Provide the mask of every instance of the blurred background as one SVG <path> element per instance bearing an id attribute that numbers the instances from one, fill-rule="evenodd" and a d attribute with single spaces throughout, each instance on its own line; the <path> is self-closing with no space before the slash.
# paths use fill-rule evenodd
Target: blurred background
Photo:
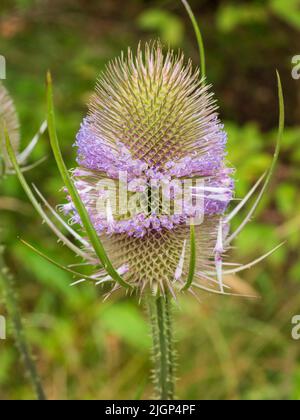
<path id="1" fill-rule="evenodd" d="M 235 1 L 231 0 L 190 0 L 203 32 L 206 48 L 208 81 L 212 83 L 229 137 L 228 160 L 236 169 L 237 197 L 242 197 L 270 164 L 275 144 L 278 108 L 275 68 L 281 72 L 286 104 L 287 124 L 280 161 L 272 183 L 254 219 L 237 239 L 232 255 L 232 261 L 247 262 L 260 256 L 285 239 L 287 243 L 268 259 L 254 268 L 228 279 L 236 292 L 250 294 L 256 292 L 262 297 L 256 301 L 239 298 L 219 297 L 201 294 L 200 303 L 192 298 L 182 298 L 175 312 L 176 335 L 178 352 L 178 380 L 177 395 L 183 399 L 300 399 L 300 342 L 291 338 L 292 317 L 300 312 L 300 262 L 299 258 L 300 196 L 300 81 L 292 78 L 292 57 L 300 53 L 300 0 Z M 121 399 L 150 398 L 152 394 L 149 355 L 150 339 L 144 308 L 134 300 L 120 296 L 103 303 L 101 290 L 86 284 L 70 288 L 72 278 L 39 258 L 19 242 L 20 236 L 48 253 L 51 257 L 64 264 L 74 262 L 74 257 L 66 248 L 59 245 L 28 203 L 16 178 L 11 176 L 0 185 L 1 241 L 8 245 L 7 262 L 15 277 L 26 329 L 49 399 Z M 45 117 L 45 72 L 51 68 L 54 78 L 58 128 L 63 148 L 69 167 L 75 167 L 75 151 L 72 146 L 97 77 L 107 62 L 129 46 L 136 47 L 139 41 L 160 38 L 175 48 L 181 48 L 198 63 L 197 48 L 192 28 L 180 1 L 128 0 L 0 0 L 0 53 L 7 59 L 7 79 L 5 83 L 14 99 L 21 121 L 23 147 L 30 140 Z M 0 399 L 25 399 L 33 397 L 18 354 L 14 346 L 9 325 L 8 340 L 0 342 Z M 35 183 L 54 206 L 63 201 L 62 184 L 49 147 L 48 138 L 44 136 L 32 157 L 32 162 L 47 154 L 47 161 L 27 175 L 28 180 Z M 6 309 L 1 300 L 0 314 L 5 315 Z M 241 221 L 242 214 L 233 225 Z"/>

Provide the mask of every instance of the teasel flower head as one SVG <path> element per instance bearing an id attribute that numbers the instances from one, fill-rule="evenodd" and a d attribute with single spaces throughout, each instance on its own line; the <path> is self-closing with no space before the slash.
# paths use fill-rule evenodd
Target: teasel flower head
<path id="1" fill-rule="evenodd" d="M 46 121 L 42 124 L 38 132 L 27 146 L 23 152 L 19 153 L 20 145 L 20 131 L 19 118 L 12 98 L 2 82 L 0 82 L 0 178 L 5 175 L 10 175 L 14 173 L 14 171 L 10 160 L 8 156 L 5 144 L 5 133 L 8 133 L 12 146 L 17 156 L 18 163 L 22 166 L 22 171 L 28 170 L 38 165 L 41 161 L 36 162 L 35 164 L 26 166 L 26 163 L 29 157 L 37 143 L 41 135 L 43 134 L 47 127 Z"/>
<path id="2" fill-rule="evenodd" d="M 183 54 L 170 51 L 164 52 L 159 42 L 143 47 L 139 46 L 136 55 L 130 50 L 108 65 L 98 82 L 95 94 L 90 102 L 88 115 L 83 122 L 76 141 L 79 167 L 73 171 L 74 181 L 93 224 L 113 264 L 126 281 L 141 292 L 148 290 L 161 294 L 171 292 L 174 296 L 183 286 L 189 270 L 190 252 L 190 224 L 194 222 L 196 217 L 201 217 L 201 223 L 195 226 L 196 260 L 196 279 L 208 281 L 204 273 L 207 269 L 213 269 L 225 250 L 218 242 L 221 221 L 233 195 L 232 169 L 226 166 L 226 135 L 218 117 L 216 104 L 210 89 L 199 76 L 199 71 L 193 69 L 191 61 L 186 62 Z M 192 198 L 189 205 L 183 203 L 182 211 L 178 214 L 164 212 L 159 192 L 155 198 L 155 185 L 174 185 L 169 190 L 169 199 L 174 202 L 177 188 L 183 191 L 189 179 L 191 183 L 188 187 Z M 128 211 L 122 215 L 113 211 L 120 200 L 120 174 L 126 174 L 129 200 L 138 194 L 140 199 L 139 208 L 133 212 Z M 117 198 L 113 204 L 109 190 L 101 189 L 102 181 L 109 179 L 114 182 Z M 71 223 L 80 223 L 80 218 L 71 202 L 64 207 L 66 213 L 71 212 Z M 105 203 L 104 211 L 99 212 L 99 200 Z M 226 235 L 227 225 L 222 226 L 222 235 Z M 196 179 L 201 182 L 195 185 L 191 181 Z M 201 206 L 192 205 L 197 199 Z"/>
<path id="3" fill-rule="evenodd" d="M 182 53 L 164 52 L 159 42 L 137 49 L 137 55 L 130 50 L 108 65 L 98 82 L 95 94 L 89 105 L 89 112 L 82 124 L 76 140 L 78 167 L 69 173 L 65 164 L 56 131 L 51 73 L 47 73 L 47 98 L 49 138 L 54 156 L 68 195 L 68 203 L 59 207 L 69 218 L 69 223 L 51 206 L 36 187 L 32 190 L 21 171 L 12 143 L 6 130 L 5 140 L 9 157 L 23 187 L 36 210 L 62 243 L 83 258 L 83 262 L 66 267 L 27 244 L 34 251 L 48 261 L 79 278 L 73 285 L 91 280 L 96 285 L 111 285 L 106 297 L 123 288 L 126 292 L 135 292 L 141 297 L 152 293 L 155 298 L 147 298 L 153 338 L 154 383 L 159 400 L 174 399 L 175 367 L 176 356 L 173 347 L 170 295 L 176 300 L 178 293 L 187 291 L 195 296 L 198 289 L 225 295 L 234 294 L 223 280 L 223 274 L 234 274 L 254 265 L 275 251 L 280 245 L 256 260 L 244 265 L 225 263 L 226 253 L 234 239 L 251 219 L 270 181 L 279 153 L 284 124 L 284 105 L 280 77 L 277 73 L 279 100 L 279 125 L 276 149 L 270 169 L 258 181 L 230 213 L 226 211 L 234 195 L 233 170 L 226 163 L 226 135 L 218 117 L 216 105 L 209 87 L 190 61 L 186 62 Z M 195 30 L 200 52 L 201 74 L 205 75 L 205 57 L 201 33 L 194 15 L 187 1 L 182 0 Z M 229 233 L 230 222 L 260 187 L 259 193 L 246 217 L 233 233 Z M 93 269 L 93 274 L 85 275 L 73 269 L 84 264 Z M 58 225 L 62 225 L 75 241 L 60 230 Z M 80 225 L 80 232 L 71 225 Z M 224 269 L 228 264 L 234 267 Z M 41 207 L 42 202 L 48 210 Z"/>
<path id="4" fill-rule="evenodd" d="M 200 78 L 198 70 L 194 70 L 191 61 L 186 62 L 183 54 L 170 51 L 164 53 L 162 45 L 158 42 L 138 48 L 136 55 L 130 50 L 110 63 L 99 79 L 89 107 L 89 112 L 82 124 L 76 140 L 78 166 L 72 173 L 74 184 L 96 232 L 113 266 L 125 282 L 140 295 L 151 292 L 156 295 L 172 294 L 175 299 L 179 291 L 186 290 L 193 294 L 198 289 L 224 294 L 232 294 L 223 281 L 223 274 L 233 274 L 253 265 L 277 249 L 246 265 L 238 265 L 224 269 L 226 253 L 232 241 L 250 219 L 262 197 L 271 176 L 271 172 L 262 176 L 243 200 L 228 215 L 227 210 L 234 194 L 233 170 L 226 162 L 226 134 L 218 116 L 216 103 L 208 85 Z M 245 219 L 236 231 L 229 235 L 230 221 L 244 206 L 266 178 L 257 199 Z M 163 185 L 168 185 L 169 210 L 176 207 L 177 194 L 185 196 L 186 187 L 192 198 L 187 202 L 183 201 L 180 213 L 166 212 L 162 198 Z M 60 207 L 70 218 L 70 224 L 81 224 L 81 218 L 70 196 L 69 203 Z M 114 280 L 103 269 L 94 275 L 95 284 L 103 284 Z M 121 186 L 124 182 L 126 187 L 125 201 L 136 205 L 119 210 L 124 205 Z M 116 282 L 110 293 L 119 289 L 123 286 Z M 86 252 L 93 255 L 92 247 L 86 246 Z"/>

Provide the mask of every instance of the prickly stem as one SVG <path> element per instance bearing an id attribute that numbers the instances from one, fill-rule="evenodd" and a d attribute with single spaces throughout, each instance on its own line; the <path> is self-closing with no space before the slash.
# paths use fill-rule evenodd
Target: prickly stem
<path id="1" fill-rule="evenodd" d="M 153 346 L 153 351 L 152 353 L 154 365 L 153 378 L 156 394 L 156 398 L 160 400 L 174 400 L 175 384 L 175 352 L 173 346 L 174 345 L 172 333 L 172 316 L 169 296 L 161 297 L 153 297 L 149 298 L 149 310 L 152 328 Z"/>
<path id="2" fill-rule="evenodd" d="M 15 342 L 22 359 L 26 372 L 32 383 L 36 396 L 37 400 L 47 400 L 33 359 L 27 342 L 21 315 L 19 310 L 19 306 L 14 284 L 14 279 L 5 264 L 4 257 L 4 247 L 0 244 L 0 282 L 4 291 L 7 310 L 13 326 L 14 336 Z"/>

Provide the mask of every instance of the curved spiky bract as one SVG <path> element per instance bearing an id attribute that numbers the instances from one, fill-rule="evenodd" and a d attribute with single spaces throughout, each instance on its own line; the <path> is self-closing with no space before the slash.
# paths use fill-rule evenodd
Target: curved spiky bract
<path id="1" fill-rule="evenodd" d="M 8 132 L 11 140 L 12 145 L 15 151 L 17 151 L 19 147 L 20 140 L 19 121 L 17 113 L 12 99 L 7 90 L 0 81 L 0 157 L 2 157 L 6 166 L 11 167 L 6 150 L 5 143 L 5 127 Z"/>

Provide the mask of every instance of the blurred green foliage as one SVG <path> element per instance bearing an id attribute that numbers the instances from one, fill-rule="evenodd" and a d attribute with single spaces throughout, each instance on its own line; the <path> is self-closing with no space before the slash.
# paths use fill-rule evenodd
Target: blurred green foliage
<path id="1" fill-rule="evenodd" d="M 253 220 L 237 240 L 231 256 L 232 261 L 246 262 L 256 258 L 283 240 L 287 241 L 284 247 L 258 266 L 229 280 L 237 292 L 246 293 L 256 290 L 262 297 L 256 301 L 200 295 L 200 302 L 184 297 L 175 311 L 179 358 L 179 380 L 177 393 L 181 398 L 284 399 L 300 399 L 300 346 L 291 337 L 291 318 L 300 312 L 300 267 L 299 256 L 300 200 L 299 196 L 300 174 L 300 82 L 291 78 L 291 56 L 299 54 L 300 22 L 299 0 L 241 1 L 190 1 L 202 26 L 207 53 L 208 80 L 213 84 L 220 106 L 220 112 L 229 136 L 228 160 L 236 169 L 236 195 L 241 198 L 270 164 L 274 147 L 278 114 L 275 69 L 279 69 L 282 76 L 286 102 L 287 124 L 280 161 L 272 184 Z M 3 241 L 8 245 L 7 261 L 16 278 L 28 335 L 49 397 L 58 399 L 119 398 L 151 397 L 149 350 L 149 338 L 144 310 L 135 300 L 117 296 L 107 302 L 102 301 L 102 290 L 86 284 L 70 288 L 71 278 L 27 250 L 18 240 L 19 235 L 47 252 L 51 257 L 64 264 L 74 263 L 74 256 L 57 242 L 28 204 L 17 179 L 10 177 L 1 184 L 0 209 Z M 7 86 L 14 98 L 21 118 L 23 146 L 28 142 L 45 116 L 45 72 L 50 67 L 54 75 L 58 125 L 64 153 L 70 167 L 75 167 L 75 152 L 72 145 L 97 77 L 107 61 L 129 45 L 135 48 L 139 42 L 159 37 L 167 44 L 182 48 L 197 62 L 197 49 L 191 27 L 180 2 L 129 0 L 125 4 L 119 0 L 86 2 L 82 0 L 22 1 L 2 0 L 0 8 L 0 53 L 7 58 Z M 33 398 L 10 334 L 9 339 L 0 343 L 0 398 Z M 31 160 L 48 155 L 47 162 L 28 174 L 29 181 L 36 183 L 53 205 L 63 201 L 62 184 L 49 149 L 48 138 L 44 136 Z M 4 197 L 15 197 L 8 212 Z M 241 220 L 242 214 L 233 224 L 233 229 Z M 2 304 L 0 314 L 6 314 Z"/>
<path id="2" fill-rule="evenodd" d="M 224 2 L 224 5 L 220 7 L 217 17 L 218 26 L 221 30 L 226 31 L 234 30 L 236 26 L 248 24 L 252 24 L 256 22 L 264 24 L 268 19 L 272 19 L 272 15 L 275 15 L 279 18 L 285 21 L 290 25 L 294 27 L 298 30 L 300 27 L 300 0 L 289 0 L 288 5 L 286 0 L 267 0 L 261 1 L 259 0 L 246 3 L 242 2 Z"/>
<path id="3" fill-rule="evenodd" d="M 140 29 L 154 32 L 157 32 L 160 37 L 163 41 L 171 46 L 176 47 L 182 43 L 183 39 L 183 24 L 181 20 L 176 16 L 166 11 L 158 9 L 149 9 L 139 15 L 137 22 Z"/>

